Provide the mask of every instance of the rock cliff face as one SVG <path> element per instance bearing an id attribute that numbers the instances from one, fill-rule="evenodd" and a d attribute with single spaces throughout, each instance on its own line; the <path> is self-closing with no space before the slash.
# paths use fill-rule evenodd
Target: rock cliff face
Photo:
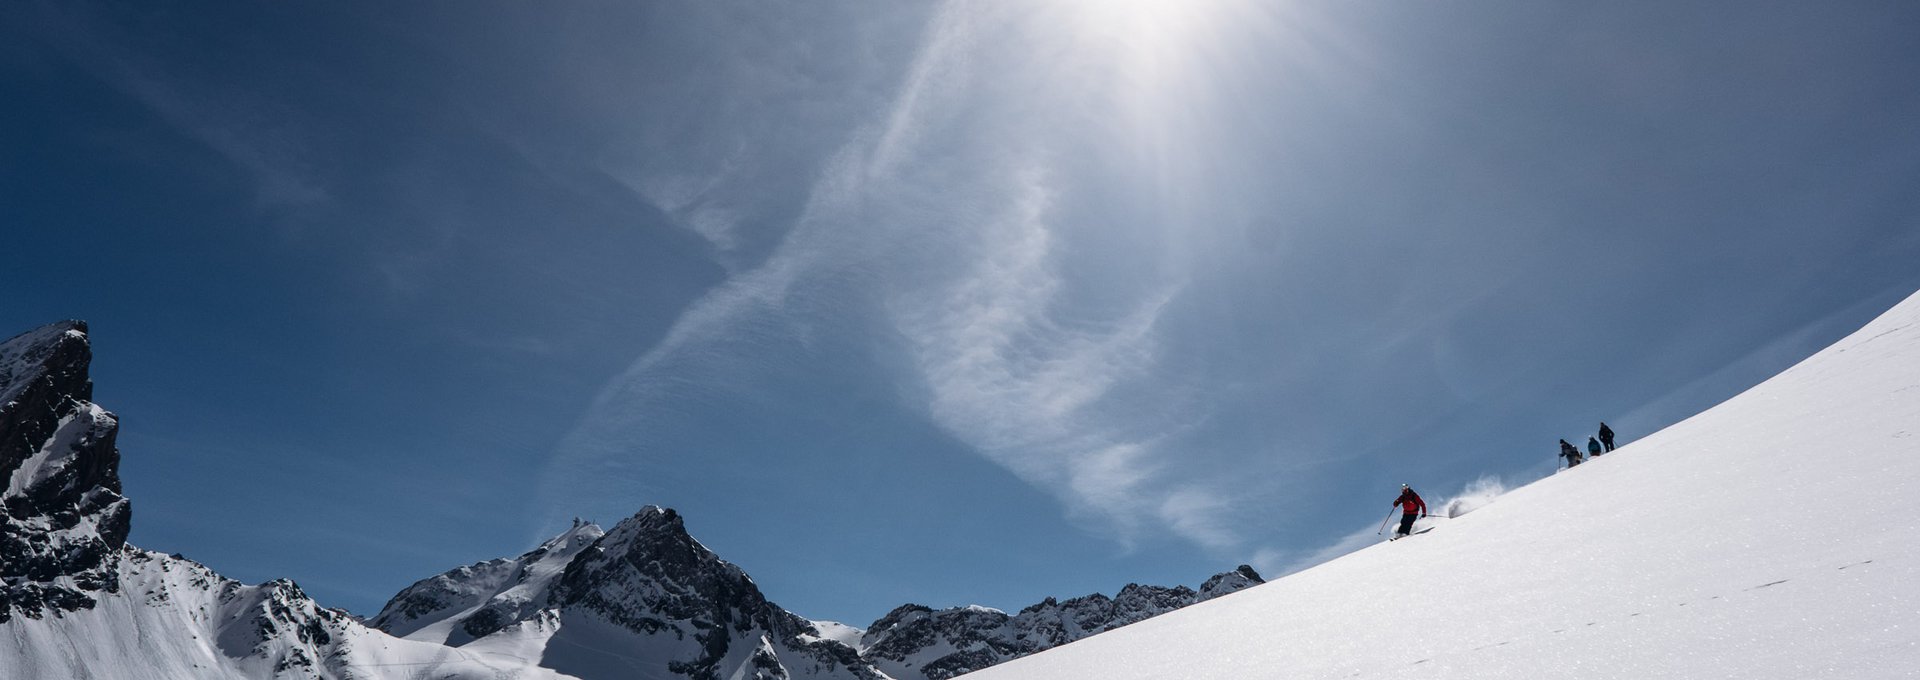
<path id="1" fill-rule="evenodd" d="M 36 619 L 55 611 L 75 611 L 95 607 L 98 594 L 119 592 L 119 579 L 110 564 L 127 539 L 132 509 L 119 490 L 116 417 L 91 402 L 92 386 L 88 372 L 91 356 L 84 322 L 68 321 L 41 327 L 0 343 L 0 477 L 7 484 L 0 498 L 0 613 L 0 623 L 19 615 Z"/>
<path id="2" fill-rule="evenodd" d="M 742 569 L 721 559 L 689 535 L 679 514 L 670 509 L 649 507 L 620 523 L 568 565 L 554 590 L 552 604 L 570 613 L 592 615 L 642 636 L 671 636 L 697 642 L 698 655 L 670 664 L 669 669 L 700 680 L 716 680 L 722 677 L 784 678 L 789 677 L 847 677 L 873 680 L 880 677 L 847 645 L 824 639 L 812 623 L 771 603 Z M 743 661 L 753 667 L 748 675 L 733 675 Z"/>
<path id="3" fill-rule="evenodd" d="M 1165 587 L 1128 584 L 1114 597 L 1096 594 L 1060 601 L 1050 597 L 1013 615 L 980 606 L 936 610 L 913 604 L 901 606 L 874 623 L 862 636 L 863 656 L 895 680 L 943 680 L 1052 648 L 1264 582 L 1250 566 L 1244 566 L 1209 578 L 1198 591 L 1183 586 Z"/>

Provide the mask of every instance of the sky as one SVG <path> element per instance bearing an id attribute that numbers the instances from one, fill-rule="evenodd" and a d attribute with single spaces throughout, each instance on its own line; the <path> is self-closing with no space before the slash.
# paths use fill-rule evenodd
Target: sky
<path id="1" fill-rule="evenodd" d="M 526 551 L 579 517 L 610 525 L 650 504 L 678 508 L 694 534 L 796 614 L 864 625 L 899 604 L 1019 606 L 1139 583 L 1192 585 L 1244 562 L 1277 576 L 1365 541 L 1403 482 L 1435 501 L 1549 475 L 1561 437 L 1580 445 L 1603 419 L 1627 442 L 1692 415 L 1802 359 L 1920 288 L 1919 6 L 1906 3 L 1255 2 L 1246 0 L 770 3 L 717 1 L 572 3 L 15 3 L 0 26 L 0 335 L 71 317 L 91 322 L 97 402 L 116 413 L 136 546 L 185 555 L 247 582 L 291 577 L 322 603 L 369 615 L 403 586 L 453 567 Z"/>

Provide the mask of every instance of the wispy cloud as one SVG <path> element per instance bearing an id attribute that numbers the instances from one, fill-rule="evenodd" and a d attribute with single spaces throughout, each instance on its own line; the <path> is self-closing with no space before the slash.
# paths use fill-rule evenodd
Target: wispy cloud
<path id="1" fill-rule="evenodd" d="M 1161 314 L 1180 288 L 1177 282 L 1141 286 L 1134 300 L 1103 306 L 1120 313 L 1095 311 L 1078 298 L 1063 269 L 1082 239 L 1103 236 L 1066 215 L 1060 204 L 1087 198 L 1063 193 L 1116 189 L 1074 183 L 1060 158 L 1089 131 L 1077 128 L 1081 104 L 1036 93 L 1080 91 L 1083 65 L 1019 74 L 1005 72 L 994 54 L 1009 47 L 990 37 L 1018 33 L 1026 15 L 976 6 L 950 6 L 936 19 L 906 84 L 890 112 L 862 176 L 869 184 L 910 187 L 926 170 L 909 166 L 941 155 L 944 140 L 968 136 L 1000 152 L 957 152 L 961 159 L 938 172 L 950 210 L 923 205 L 923 211 L 945 215 L 947 256 L 962 259 L 956 266 L 924 268 L 888 302 L 896 326 L 911 348 L 928 395 L 927 412 L 942 427 L 1030 483 L 1055 493 L 1077 514 L 1107 527 L 1124 542 L 1143 529 L 1171 530 L 1209 547 L 1224 548 L 1240 542 L 1218 517 L 1226 508 L 1168 474 L 1177 471 L 1162 445 L 1169 422 L 1141 422 L 1124 407 L 1130 393 L 1153 390 Z M 1037 54 L 1020 54 L 1008 61 L 1038 64 Z"/>
<path id="2" fill-rule="evenodd" d="M 256 188 L 256 199 L 263 208 L 299 208 L 317 206 L 331 199 L 309 166 L 303 140 L 285 117 L 249 115 L 258 108 L 241 103 L 221 102 L 207 96 L 190 94 L 183 83 L 158 75 L 146 73 L 129 62 L 114 59 L 104 74 L 113 84 L 154 111 L 162 119 L 186 135 L 205 145 L 251 178 Z"/>
<path id="3" fill-rule="evenodd" d="M 674 219 L 678 225 L 701 236 L 716 250 L 724 254 L 741 246 L 741 237 L 737 232 L 742 218 L 738 207 L 730 204 L 722 189 L 736 180 L 747 152 L 746 143 L 737 140 L 730 152 L 717 162 L 717 167 L 696 172 L 646 172 L 623 169 L 610 170 L 608 174 Z M 722 264 L 732 263 L 730 258 L 722 258 Z"/>
<path id="4" fill-rule="evenodd" d="M 67 58 L 153 112 L 161 120 L 185 136 L 205 146 L 252 179 L 259 207 L 275 209 L 307 208 L 328 202 L 331 197 L 311 166 L 312 153 L 294 121 L 293 113 L 242 93 L 223 91 L 215 84 L 193 81 L 162 69 L 158 60 L 144 57 L 108 25 L 76 6 L 39 3 L 25 9 L 45 27 L 40 36 Z"/>
<path id="5" fill-rule="evenodd" d="M 1193 416 L 1181 412 L 1182 385 L 1163 370 L 1164 320 L 1184 287 L 1178 254 L 1159 249 L 1193 224 L 1174 197 L 1194 196 L 1193 164 L 1091 173 L 1085 149 L 1149 143 L 1164 157 L 1177 116 L 1105 115 L 1104 106 L 1154 100 L 1126 88 L 1166 86 L 1177 78 L 1131 79 L 1110 71 L 1132 62 L 1074 55 L 1091 38 L 1049 23 L 1072 13 L 1039 15 L 1018 3 L 957 3 L 944 6 L 929 25 L 893 98 L 822 167 L 801 217 L 766 261 L 741 271 L 690 307 L 667 334 L 605 389 L 579 427 L 562 443 L 552 478 L 579 478 L 573 471 L 605 466 L 601 458 L 633 454 L 638 434 L 669 400 L 664 392 L 691 374 L 716 390 L 749 372 L 761 339 L 801 333 L 815 322 L 805 300 L 831 296 L 839 306 L 871 305 L 852 314 L 889 324 L 911 359 L 911 374 L 896 376 L 929 419 L 988 459 L 1059 498 L 1074 516 L 1128 545 L 1144 533 L 1173 534 L 1220 553 L 1247 549 L 1233 519 L 1241 509 L 1227 480 L 1191 468 L 1174 442 Z M 710 189 L 705 179 L 683 177 L 628 185 L 666 206 L 694 206 Z M 1088 274 L 1075 263 L 1125 256 L 1143 267 Z M 1140 205 L 1148 214 L 1132 224 L 1108 224 L 1114 201 Z M 1123 42 L 1102 38 L 1100 49 L 1128 50 Z M 718 245 L 726 241 L 723 228 L 709 237 Z"/>

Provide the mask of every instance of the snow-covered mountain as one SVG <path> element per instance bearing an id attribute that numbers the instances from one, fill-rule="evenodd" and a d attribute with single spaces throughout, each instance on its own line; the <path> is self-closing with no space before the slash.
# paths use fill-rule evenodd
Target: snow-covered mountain
<path id="1" fill-rule="evenodd" d="M 1915 295 L 1852 335 L 1727 402 L 1599 458 L 1514 491 L 1419 536 L 1368 548 L 1273 582 L 967 676 L 969 680 L 1237 678 L 1627 678 L 1860 679 L 1920 677 L 1920 514 L 1920 295 Z"/>
<path id="2" fill-rule="evenodd" d="M 395 596 L 368 624 L 412 640 L 449 644 L 466 650 L 541 659 L 542 665 L 591 680 L 667 671 L 695 678 L 777 678 L 790 677 L 939 680 L 1062 644 L 1261 582 L 1248 566 L 1210 578 L 1200 589 L 1129 585 L 1113 598 L 1097 594 L 1060 602 L 1050 598 L 1013 616 L 977 606 L 936 611 L 919 605 L 903 605 L 864 631 L 836 623 L 810 621 L 770 603 L 740 568 L 719 558 L 689 535 L 680 516 L 671 509 L 649 507 L 607 531 L 581 522 L 526 554 L 461 567 L 418 582 Z"/>
<path id="3" fill-rule="evenodd" d="M 85 325 L 75 320 L 38 328 L 0 343 L 0 475 L 7 480 L 0 521 L 0 678 L 567 678 L 687 677 L 696 680 L 888 680 L 880 665 L 898 670 L 900 679 L 941 678 L 1100 632 L 1259 582 L 1249 568 L 1217 576 L 1198 590 L 1131 585 L 1114 598 L 1096 595 L 1060 602 L 1050 599 L 1013 617 L 988 610 L 902 607 L 870 631 L 802 618 L 771 603 L 746 574 L 690 537 L 676 511 L 651 506 L 607 530 L 581 522 L 522 556 L 471 564 L 419 582 L 400 593 L 365 626 L 344 611 L 321 607 L 286 579 L 249 587 L 181 557 L 145 551 L 127 544 L 132 505 L 120 492 L 115 416 L 91 402 L 90 348 Z"/>
<path id="4" fill-rule="evenodd" d="M 115 440 L 118 424 L 112 415 L 91 402 L 92 386 L 88 373 L 91 357 L 84 323 L 74 321 L 43 326 L 0 344 L 0 435 L 0 475 L 7 479 L 0 499 L 0 624 L 20 615 L 35 619 L 52 612 L 71 612 L 93 608 L 99 596 L 116 594 L 121 588 L 112 562 L 127 538 L 132 510 L 120 493 Z"/>
<path id="5" fill-rule="evenodd" d="M 721 559 L 690 536 L 677 512 L 650 506 L 606 531 L 582 522 L 525 555 L 458 568 L 414 584 L 393 598 L 369 623 L 407 639 L 449 644 L 466 651 L 537 658 L 543 666 L 586 679 L 685 676 L 696 680 L 805 678 L 873 680 L 883 679 L 851 646 L 833 639 L 814 624 L 771 603 L 740 568 Z"/>
<path id="6" fill-rule="evenodd" d="M 559 678 L 521 658 L 481 658 L 434 644 L 400 640 L 361 625 L 345 612 L 320 607 L 289 580 L 248 587 L 185 559 L 141 550 L 126 543 L 131 517 L 130 503 L 120 495 L 115 416 L 91 402 L 90 349 L 85 324 L 73 320 L 42 327 L 0 343 L 0 475 L 7 480 L 0 514 L 0 679 L 92 679 L 96 680 L 434 677 L 439 678 Z"/>
<path id="7" fill-rule="evenodd" d="M 935 610 L 917 604 L 902 605 L 875 622 L 861 637 L 863 656 L 896 680 L 942 680 L 1052 648 L 1262 583 L 1261 577 L 1249 566 L 1244 565 L 1208 579 L 1198 591 L 1183 586 L 1165 587 L 1128 584 L 1112 599 L 1099 593 L 1062 601 L 1050 597 L 1011 616 L 998 610 L 981 607 L 963 607 Z"/>
<path id="8" fill-rule="evenodd" d="M 457 646 L 496 632 L 506 625 L 534 617 L 548 602 L 554 581 L 575 557 L 605 534 L 598 526 L 576 520 L 570 529 L 517 558 L 503 558 L 461 567 L 415 583 L 392 598 L 367 624 L 398 636 Z"/>

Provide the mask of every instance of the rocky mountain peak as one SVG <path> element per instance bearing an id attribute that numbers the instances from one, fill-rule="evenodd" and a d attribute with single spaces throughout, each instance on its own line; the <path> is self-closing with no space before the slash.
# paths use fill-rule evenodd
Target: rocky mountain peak
<path id="1" fill-rule="evenodd" d="M 50 608 L 71 611 L 94 606 L 93 592 L 117 592 L 118 579 L 108 562 L 124 544 L 130 527 L 130 504 L 120 495 L 116 417 L 91 402 L 92 384 L 89 375 L 91 350 L 84 321 L 64 321 L 34 329 L 0 343 L 0 435 L 0 478 L 5 484 L 0 501 L 0 623 L 19 613 L 36 619 Z"/>
<path id="2" fill-rule="evenodd" d="M 1264 583 L 1264 579 L 1249 565 L 1244 564 L 1231 571 L 1218 574 L 1210 578 L 1199 588 L 1197 601 L 1204 601 Z"/>
<path id="3" fill-rule="evenodd" d="M 767 600 L 743 570 L 721 559 L 687 533 L 682 517 L 672 509 L 648 506 L 615 526 L 568 563 L 549 601 L 556 606 L 586 608 L 637 632 L 652 633 L 662 629 L 665 619 L 698 620 L 709 626 L 772 625 Z"/>

